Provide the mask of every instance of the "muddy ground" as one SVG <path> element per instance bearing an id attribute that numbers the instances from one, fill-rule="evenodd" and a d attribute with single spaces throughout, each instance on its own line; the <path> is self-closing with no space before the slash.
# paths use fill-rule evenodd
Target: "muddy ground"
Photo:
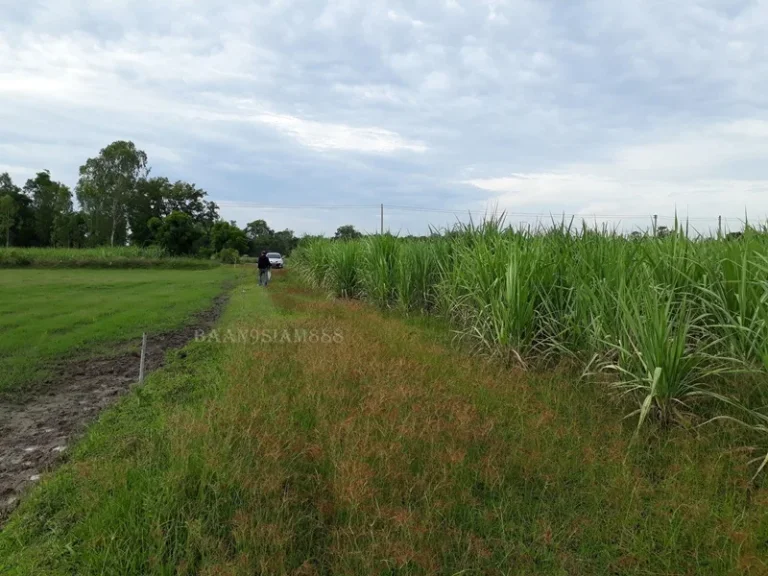
<path id="1" fill-rule="evenodd" d="M 55 367 L 51 378 L 34 386 L 37 391 L 19 404 L 0 398 L 0 525 L 16 506 L 25 489 L 39 479 L 41 474 L 51 469 L 65 454 L 67 448 L 103 410 L 112 405 L 138 381 L 140 352 L 136 351 L 107 357 L 62 362 Z M 155 335 L 148 334 L 145 368 L 147 373 L 162 366 L 167 351 L 183 347 L 194 338 L 195 330 L 210 328 L 219 317 L 227 300 L 227 296 L 219 296 L 209 309 L 196 315 L 190 324 L 177 330 Z"/>

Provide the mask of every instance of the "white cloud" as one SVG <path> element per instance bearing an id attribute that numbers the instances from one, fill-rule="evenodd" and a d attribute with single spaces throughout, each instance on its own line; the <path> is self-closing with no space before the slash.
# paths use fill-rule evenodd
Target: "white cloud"
<path id="1" fill-rule="evenodd" d="M 279 131 L 294 138 L 303 145 L 316 150 L 337 150 L 357 152 L 386 154 L 401 151 L 408 151 L 420 153 L 424 152 L 428 149 L 424 143 L 404 139 L 397 134 L 384 129 L 373 127 L 354 127 L 341 124 L 327 123 L 305 120 L 291 115 L 264 113 L 251 117 L 254 121 L 275 127 Z"/>
<path id="2" fill-rule="evenodd" d="M 488 201 L 510 211 L 563 212 L 590 215 L 649 217 L 652 213 L 672 217 L 675 213 L 715 223 L 719 215 L 740 219 L 746 213 L 760 219 L 768 218 L 768 174 L 762 164 L 763 152 L 768 146 L 768 123 L 755 120 L 743 120 L 700 128 L 641 145 L 632 145 L 617 151 L 612 159 L 601 163 L 563 165 L 557 171 L 514 173 L 502 177 L 472 178 L 463 182 L 493 194 Z M 756 177 L 749 177 L 745 163 L 754 162 Z"/>
<path id="3" fill-rule="evenodd" d="M 385 84 L 367 84 L 353 85 L 336 83 L 333 88 L 335 92 L 348 96 L 352 101 L 360 99 L 373 102 L 396 103 L 402 103 L 404 97 L 397 88 L 391 85 Z"/>
<path id="4" fill-rule="evenodd" d="M 431 72 L 424 80 L 422 86 L 423 90 L 439 92 L 447 90 L 450 86 L 450 79 L 448 75 L 443 72 Z"/>

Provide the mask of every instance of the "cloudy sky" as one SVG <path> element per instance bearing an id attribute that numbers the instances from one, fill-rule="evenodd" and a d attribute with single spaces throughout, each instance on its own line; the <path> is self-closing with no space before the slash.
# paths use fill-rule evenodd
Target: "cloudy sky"
<path id="1" fill-rule="evenodd" d="M 768 209 L 768 1 L 756 0 L 427 0 L 293 0 L 251 1 L 169 0 L 151 3 L 115 0 L 0 0 L 0 171 L 9 171 L 19 185 L 43 167 L 70 186 L 76 183 L 78 166 L 114 139 L 130 139 L 148 153 L 154 174 L 194 181 L 222 206 L 222 216 L 243 223 L 264 216 L 273 227 L 327 234 L 346 222 L 371 231 L 379 225 L 378 203 L 385 203 L 386 224 L 394 231 L 418 233 L 454 222 L 458 213 L 506 210 L 511 221 L 536 221 L 535 214 L 572 213 L 643 227 L 651 214 L 688 216 L 702 228 L 715 225 L 719 213 L 736 225 L 739 217 L 766 218 Z"/>

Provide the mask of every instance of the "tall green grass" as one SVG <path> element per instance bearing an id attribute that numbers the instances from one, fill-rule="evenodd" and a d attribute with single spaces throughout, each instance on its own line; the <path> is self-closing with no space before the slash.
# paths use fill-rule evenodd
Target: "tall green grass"
<path id="1" fill-rule="evenodd" d="M 732 373 L 766 373 L 768 365 L 768 233 L 748 228 L 739 239 L 692 237 L 680 222 L 667 236 L 626 237 L 609 229 L 576 228 L 566 222 L 546 230 L 517 230 L 504 226 L 503 220 L 495 220 L 463 226 L 420 242 L 384 234 L 346 243 L 322 240 L 310 244 L 293 255 L 297 266 L 311 282 L 341 296 L 364 298 L 382 307 L 439 314 L 449 319 L 464 340 L 491 354 L 525 367 L 542 368 L 565 362 L 576 366 L 586 374 L 612 374 L 617 388 L 635 400 L 640 425 L 652 414 L 664 422 L 683 419 L 723 400 L 733 401 Z M 768 404 L 768 388 L 760 384 L 751 401 Z"/>
<path id="2" fill-rule="evenodd" d="M 81 249 L 53 248 L 0 248 L 0 268 L 19 268 L 23 267 L 44 268 L 162 268 L 185 269 L 205 269 L 219 266 L 218 262 L 191 258 L 171 257 L 160 247 L 105 247 Z"/>

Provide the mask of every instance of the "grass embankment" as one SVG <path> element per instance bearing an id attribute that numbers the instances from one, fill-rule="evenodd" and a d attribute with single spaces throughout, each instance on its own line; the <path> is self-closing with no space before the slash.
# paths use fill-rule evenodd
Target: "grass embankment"
<path id="1" fill-rule="evenodd" d="M 156 268 L 181 269 L 208 269 L 220 266 L 218 261 L 196 259 L 192 258 L 170 257 L 160 248 L 116 247 L 102 247 L 85 249 L 45 248 L 0 248 L 0 268 L 22 268 L 26 267 L 39 268 Z"/>
<path id="2" fill-rule="evenodd" d="M 97 423 L 66 466 L 43 482 L 0 535 L 0 569 L 13 574 L 747 574 L 765 573 L 768 536 L 768 492 L 748 487 L 747 456 L 721 450 L 732 443 L 727 426 L 695 431 L 675 427 L 657 436 L 653 425 L 631 451 L 632 426 L 621 424 L 622 407 L 606 402 L 602 391 L 590 385 L 576 386 L 568 375 L 519 373 L 457 352 L 445 344 L 445 332 L 384 316 L 359 303 L 326 301 L 279 276 L 267 292 L 251 284 L 235 291 L 216 341 L 195 343 Z M 296 329 L 329 334 L 331 339 L 296 343 Z M 225 343 L 228 338 L 253 329 L 259 342 Z M 277 341 L 265 342 L 263 329 L 277 329 Z"/>
<path id="3" fill-rule="evenodd" d="M 190 315 L 209 306 L 214 296 L 220 292 L 225 281 L 235 276 L 231 268 L 222 268 L 204 271 L 166 270 L 13 270 L 0 273 L 0 394 L 22 391 L 27 385 L 42 380 L 52 362 L 76 355 L 106 353 L 113 344 L 133 340 L 140 341 L 142 332 L 158 332 L 176 327 L 186 321 Z"/>

